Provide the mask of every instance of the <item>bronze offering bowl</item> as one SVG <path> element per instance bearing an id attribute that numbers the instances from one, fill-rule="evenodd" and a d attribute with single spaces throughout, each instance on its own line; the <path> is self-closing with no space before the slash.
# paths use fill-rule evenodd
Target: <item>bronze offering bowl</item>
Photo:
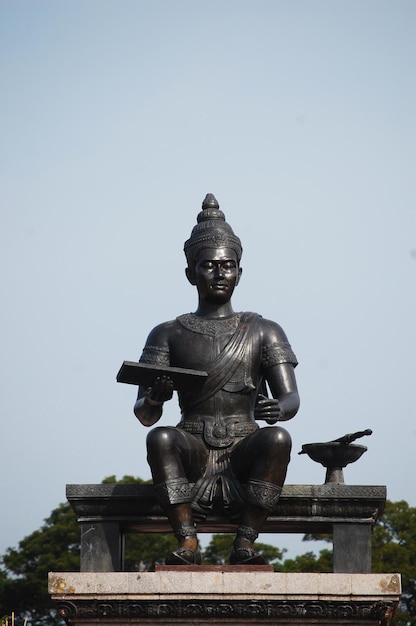
<path id="1" fill-rule="evenodd" d="M 355 433 L 346 435 L 336 440 L 322 443 L 310 443 L 302 445 L 302 449 L 299 454 L 305 453 L 313 460 L 320 463 L 327 469 L 325 480 L 325 484 L 344 484 L 343 468 L 349 464 L 358 460 L 367 449 L 366 446 L 350 443 L 361 436 L 373 434 L 371 429 Z"/>

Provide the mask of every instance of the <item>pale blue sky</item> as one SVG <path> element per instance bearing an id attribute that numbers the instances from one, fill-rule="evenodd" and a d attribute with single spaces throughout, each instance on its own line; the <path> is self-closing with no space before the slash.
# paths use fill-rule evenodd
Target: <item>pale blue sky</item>
<path id="1" fill-rule="evenodd" d="M 300 413 L 288 425 L 295 445 L 287 483 L 322 483 L 325 469 L 297 453 L 303 443 L 331 439 L 350 431 L 373 428 L 366 455 L 345 470 L 346 483 L 387 485 L 390 499 L 405 499 L 415 507 L 416 445 L 416 317 L 415 116 L 416 4 L 411 0 L 316 0 L 104 1 L 0 1 L 0 114 L 1 290 L 0 327 L 2 331 L 0 412 L 3 466 L 0 553 L 40 526 L 50 511 L 65 499 L 65 483 L 98 483 L 108 474 L 150 476 L 145 457 L 145 429 L 133 418 L 134 388 L 114 382 L 122 361 L 136 359 L 152 326 L 196 307 L 195 293 L 184 277 L 183 241 L 188 238 L 206 192 L 213 192 L 244 246 L 243 277 L 233 302 L 236 310 L 254 310 L 282 324 L 300 361 L 297 373 L 302 402 Z M 165 410 L 165 424 L 179 421 L 176 399 Z M 291 545 L 288 536 L 276 540 L 281 547 Z"/>

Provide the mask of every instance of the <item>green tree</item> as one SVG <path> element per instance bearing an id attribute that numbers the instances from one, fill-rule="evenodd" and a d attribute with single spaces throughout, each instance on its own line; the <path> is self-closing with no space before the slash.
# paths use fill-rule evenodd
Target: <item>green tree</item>
<path id="1" fill-rule="evenodd" d="M 34 624 L 49 626 L 63 623 L 61 619 L 56 617 L 47 589 L 47 575 L 49 571 L 80 571 L 80 529 L 72 509 L 67 502 L 58 506 L 44 522 L 40 528 L 20 541 L 17 548 L 9 548 L 0 560 L 2 567 L 0 571 L 0 615 L 10 615 L 13 610 L 16 616 L 27 617 Z M 150 569 L 177 545 L 172 534 L 165 535 L 157 534 L 137 534 L 127 536 L 125 557 L 127 570 L 143 570 Z M 104 483 L 144 483 L 143 479 L 126 476 L 118 482 L 114 475 L 103 480 Z"/>
<path id="2" fill-rule="evenodd" d="M 13 610 L 17 616 L 30 616 L 32 622 L 39 624 L 55 624 L 55 617 L 47 590 L 47 574 L 49 570 L 62 571 L 74 571 L 79 570 L 79 548 L 80 534 L 74 513 L 68 504 L 60 504 L 45 521 L 42 527 L 20 541 L 17 549 L 9 548 L 1 560 L 4 568 L 3 573 L 6 578 L 1 590 L 0 601 L 0 614 L 10 614 Z"/>
<path id="3" fill-rule="evenodd" d="M 401 573 L 403 591 L 398 612 L 394 620 L 394 626 L 413 626 L 416 622 L 416 507 L 410 507 L 406 501 L 392 502 L 387 500 L 384 514 L 375 527 L 372 538 L 372 572 L 377 573 Z M 316 557 L 314 564 L 313 553 L 309 553 L 310 558 L 309 571 L 332 571 L 330 570 L 311 569 L 323 564 L 326 557 L 321 550 L 320 557 Z M 331 535 L 305 535 L 304 540 L 317 540 L 332 541 Z M 296 567 L 300 566 L 306 554 L 295 558 Z M 305 571 L 298 568 L 296 571 Z"/>
<path id="4" fill-rule="evenodd" d="M 408 626 L 416 624 L 416 507 L 409 507 L 408 503 L 404 501 L 392 502 L 387 500 L 385 512 L 380 522 L 375 528 L 372 543 L 372 560 L 374 572 L 396 572 L 401 574 L 403 592 L 398 614 L 395 620 L 395 626 Z"/>
<path id="5" fill-rule="evenodd" d="M 333 572 L 333 563 L 332 550 L 324 549 L 320 551 L 319 556 L 317 556 L 312 552 L 307 552 L 292 559 L 287 559 L 281 564 L 274 564 L 275 571 L 286 572 L 304 572 L 308 573 L 315 572 Z"/>

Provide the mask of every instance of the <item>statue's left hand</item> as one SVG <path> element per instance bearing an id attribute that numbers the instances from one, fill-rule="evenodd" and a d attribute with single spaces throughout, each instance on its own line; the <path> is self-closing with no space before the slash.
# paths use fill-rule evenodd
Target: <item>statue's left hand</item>
<path id="1" fill-rule="evenodd" d="M 280 405 L 279 400 L 272 398 L 259 394 L 256 405 L 254 411 L 254 415 L 255 419 L 260 420 L 265 420 L 269 424 L 273 424 L 279 421 L 283 418 L 284 412 Z"/>

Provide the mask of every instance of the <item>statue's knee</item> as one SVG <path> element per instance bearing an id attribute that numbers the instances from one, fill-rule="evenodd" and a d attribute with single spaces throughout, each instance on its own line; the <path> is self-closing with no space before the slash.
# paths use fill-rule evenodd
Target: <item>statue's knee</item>
<path id="1" fill-rule="evenodd" d="M 158 454 L 169 451 L 172 447 L 174 436 L 170 428 L 165 427 L 158 427 L 149 432 L 146 441 L 148 454 L 151 455 L 155 453 L 159 453 Z"/>
<path id="2" fill-rule="evenodd" d="M 292 446 L 292 442 L 291 437 L 288 431 L 285 429 L 281 427 L 276 427 L 279 432 L 278 432 L 277 436 L 279 443 L 281 446 L 286 448 L 290 451 Z"/>
<path id="3" fill-rule="evenodd" d="M 290 435 L 287 430 L 278 426 L 262 429 L 266 434 L 266 441 L 267 439 L 266 447 L 271 450 L 278 450 L 279 456 L 286 455 L 290 456 L 291 449 L 292 445 L 292 441 Z"/>

